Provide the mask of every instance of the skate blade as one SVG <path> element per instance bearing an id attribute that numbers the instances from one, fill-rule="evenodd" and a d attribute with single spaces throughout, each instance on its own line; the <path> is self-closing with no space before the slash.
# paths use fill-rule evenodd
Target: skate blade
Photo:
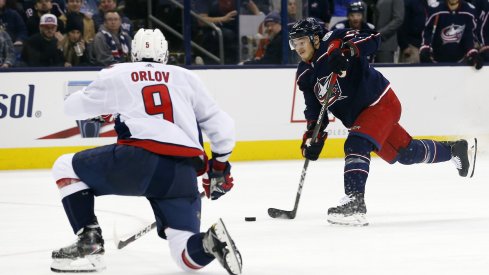
<path id="1" fill-rule="evenodd" d="M 477 138 L 472 138 L 474 139 L 469 139 L 467 140 L 468 146 L 468 154 L 469 166 L 468 177 L 473 177 L 475 171 L 475 167 L 477 152 Z"/>
<path id="2" fill-rule="evenodd" d="M 233 275 L 237 275 L 241 274 L 242 270 L 242 261 L 240 253 L 237 249 L 228 232 L 222 220 L 223 219 L 219 219 L 214 228 L 218 239 L 222 242 L 226 243 L 226 249 L 228 250 L 224 255 L 224 261 L 225 267 L 228 272 Z"/>
<path id="3" fill-rule="evenodd" d="M 53 259 L 53 262 L 51 266 L 51 271 L 59 273 L 82 273 L 99 272 L 105 270 L 106 266 L 103 260 L 102 255 L 88 255 L 83 258 L 73 259 Z"/>
<path id="4" fill-rule="evenodd" d="M 356 214 L 348 216 L 341 215 L 335 214 L 331 214 L 327 216 L 327 221 L 332 224 L 338 225 L 349 226 L 368 226 L 369 224 L 365 216 L 365 214 Z"/>

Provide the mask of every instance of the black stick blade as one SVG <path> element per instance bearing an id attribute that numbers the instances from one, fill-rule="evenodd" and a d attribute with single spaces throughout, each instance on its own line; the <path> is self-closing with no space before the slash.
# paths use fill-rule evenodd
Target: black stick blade
<path id="1" fill-rule="evenodd" d="M 290 219 L 294 219 L 296 214 L 294 211 L 290 211 L 282 210 L 274 208 L 269 208 L 268 211 L 269 216 L 273 218 Z"/>

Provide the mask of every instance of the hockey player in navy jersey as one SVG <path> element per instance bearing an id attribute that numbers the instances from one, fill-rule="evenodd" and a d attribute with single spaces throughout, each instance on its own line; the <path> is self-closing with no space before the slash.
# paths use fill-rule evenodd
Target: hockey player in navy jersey
<path id="1" fill-rule="evenodd" d="M 479 53 L 482 57 L 485 62 L 489 62 L 489 0 L 477 0 L 475 3 L 477 11 L 478 18 L 478 22 L 477 33 L 480 43 L 481 49 L 480 47 Z"/>
<path id="2" fill-rule="evenodd" d="M 204 174 L 204 189 L 207 196 L 214 200 L 228 192 L 233 186 L 228 159 L 235 144 L 235 130 L 233 120 L 217 106 L 198 77 L 189 70 L 165 64 L 168 58 L 168 45 L 161 31 L 140 29 L 136 34 L 132 43 L 132 63 L 121 63 L 102 70 L 97 79 L 84 89 L 70 95 L 65 101 L 65 113 L 78 119 L 85 119 L 111 113 L 115 118 L 115 129 L 118 135 L 117 143 L 62 156 L 55 161 L 52 172 L 61 194 L 63 205 L 74 233 L 78 235 L 78 240 L 72 245 L 53 251 L 51 269 L 56 272 L 90 272 L 103 270 L 104 239 L 94 211 L 94 197 L 105 195 L 141 196 L 147 198 L 154 212 L 158 236 L 168 240 L 172 257 L 183 270 L 194 271 L 202 268 L 217 258 L 230 274 L 241 274 L 241 255 L 220 219 L 204 233 L 200 233 L 200 220 L 201 202 L 197 185 L 197 165 Z M 206 171 L 207 161 L 202 145 L 201 130 L 209 137 L 213 154 Z"/>
<path id="3" fill-rule="evenodd" d="M 347 11 L 347 19 L 339 22 L 334 25 L 331 30 L 339 29 L 343 29 L 347 28 L 361 30 L 375 30 L 375 26 L 372 24 L 364 21 L 364 14 L 365 10 L 361 2 L 353 2 L 348 5 Z"/>
<path id="4" fill-rule="evenodd" d="M 388 80 L 379 72 L 369 65 L 366 56 L 374 54 L 380 43 L 379 33 L 370 31 L 365 32 L 348 29 L 336 30 L 324 34 L 324 30 L 313 17 L 297 21 L 289 33 L 290 45 L 302 59 L 298 66 L 296 78 L 299 89 L 303 91 L 306 107 L 304 113 L 307 120 L 307 129 L 303 136 L 301 148 L 304 157 L 310 160 L 317 160 L 327 137 L 325 130 L 329 121 L 324 119 L 316 142 L 311 142 L 311 137 L 323 103 L 328 100 L 329 111 L 350 130 L 344 146 L 345 157 L 344 176 L 344 189 L 346 195 L 337 207 L 333 207 L 328 210 L 328 221 L 333 224 L 356 225 L 367 225 L 365 197 L 365 187 L 369 171 L 371 153 L 375 152 L 383 159 L 391 164 L 398 162 L 402 164 L 429 163 L 445 162 L 453 159 L 460 176 L 473 177 L 476 151 L 476 139 L 462 140 L 450 142 L 439 142 L 432 140 L 414 140 L 399 123 L 401 112 L 401 105 Z M 325 88 L 333 77 L 337 79 L 332 88 L 332 95 L 328 95 Z"/>
<path id="5" fill-rule="evenodd" d="M 461 62 L 465 61 L 470 65 L 479 70 L 483 65 L 482 59 L 475 47 L 475 42 L 477 39 L 475 35 L 476 27 L 476 11 L 473 5 L 462 0 L 443 0 L 431 3 L 428 9 L 428 15 L 424 30 L 422 34 L 423 40 L 420 49 L 420 60 L 422 63 L 443 62 Z"/>

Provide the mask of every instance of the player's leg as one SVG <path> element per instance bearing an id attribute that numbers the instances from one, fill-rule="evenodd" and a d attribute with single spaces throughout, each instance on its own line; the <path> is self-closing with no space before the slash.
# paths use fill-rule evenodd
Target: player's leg
<path id="1" fill-rule="evenodd" d="M 221 219 L 205 232 L 200 232 L 200 219 L 201 203 L 200 194 L 198 193 L 195 169 L 190 161 L 180 161 L 175 168 L 173 184 L 167 196 L 172 198 L 172 194 L 178 194 L 177 198 L 167 199 L 163 199 L 151 197 L 151 194 L 146 194 L 155 214 L 158 234 L 161 237 L 168 240 L 172 256 L 178 266 L 187 271 L 201 269 L 217 258 L 230 274 L 241 274 L 241 257 L 233 241 L 229 235 Z M 161 172 L 165 169 L 157 169 Z"/>
<path id="2" fill-rule="evenodd" d="M 365 215 L 367 211 L 364 199 L 365 187 L 370 167 L 370 155 L 372 151 L 379 149 L 387 138 L 393 126 L 400 119 L 400 104 L 393 92 L 389 90 L 376 105 L 371 106 L 363 111 L 358 117 L 351 128 L 350 133 L 346 140 L 344 149 L 345 153 L 344 181 L 345 193 L 346 196 L 341 200 L 339 206 L 328 209 L 328 221 L 331 223 L 349 225 L 368 225 Z"/>
<path id="3" fill-rule="evenodd" d="M 69 154 L 61 156 L 57 159 L 53 166 L 52 172 L 59 189 L 61 195 L 63 206 L 73 230 L 79 239 L 72 245 L 53 251 L 52 254 L 53 262 L 50 268 L 56 272 L 84 272 L 99 271 L 105 269 L 105 265 L 102 258 L 104 251 L 104 243 L 101 230 L 94 212 L 94 195 L 92 189 L 85 183 L 79 179 L 72 166 L 72 161 L 74 154 Z"/>
<path id="4" fill-rule="evenodd" d="M 370 164 L 370 154 L 373 150 L 374 146 L 371 142 L 364 138 L 356 135 L 349 135 L 344 145 L 345 155 L 344 178 L 345 197 L 341 200 L 339 205 L 328 209 L 328 222 L 335 224 L 363 226 L 368 225 L 365 215 L 367 211 L 364 199 L 365 187 L 368 176 Z"/>

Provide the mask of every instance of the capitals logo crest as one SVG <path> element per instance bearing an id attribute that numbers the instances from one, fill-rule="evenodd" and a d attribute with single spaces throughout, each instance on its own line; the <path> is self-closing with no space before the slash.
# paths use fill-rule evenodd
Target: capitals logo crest
<path id="1" fill-rule="evenodd" d="M 324 104 L 325 99 L 329 97 L 328 104 L 328 106 L 330 106 L 339 100 L 345 99 L 347 97 L 342 95 L 342 91 L 338 81 L 335 83 L 331 89 L 331 95 L 328 95 L 328 89 L 327 89 L 331 80 L 332 74 L 332 73 L 326 77 L 317 80 L 316 84 L 314 86 L 314 92 L 317 98 L 321 104 Z"/>

